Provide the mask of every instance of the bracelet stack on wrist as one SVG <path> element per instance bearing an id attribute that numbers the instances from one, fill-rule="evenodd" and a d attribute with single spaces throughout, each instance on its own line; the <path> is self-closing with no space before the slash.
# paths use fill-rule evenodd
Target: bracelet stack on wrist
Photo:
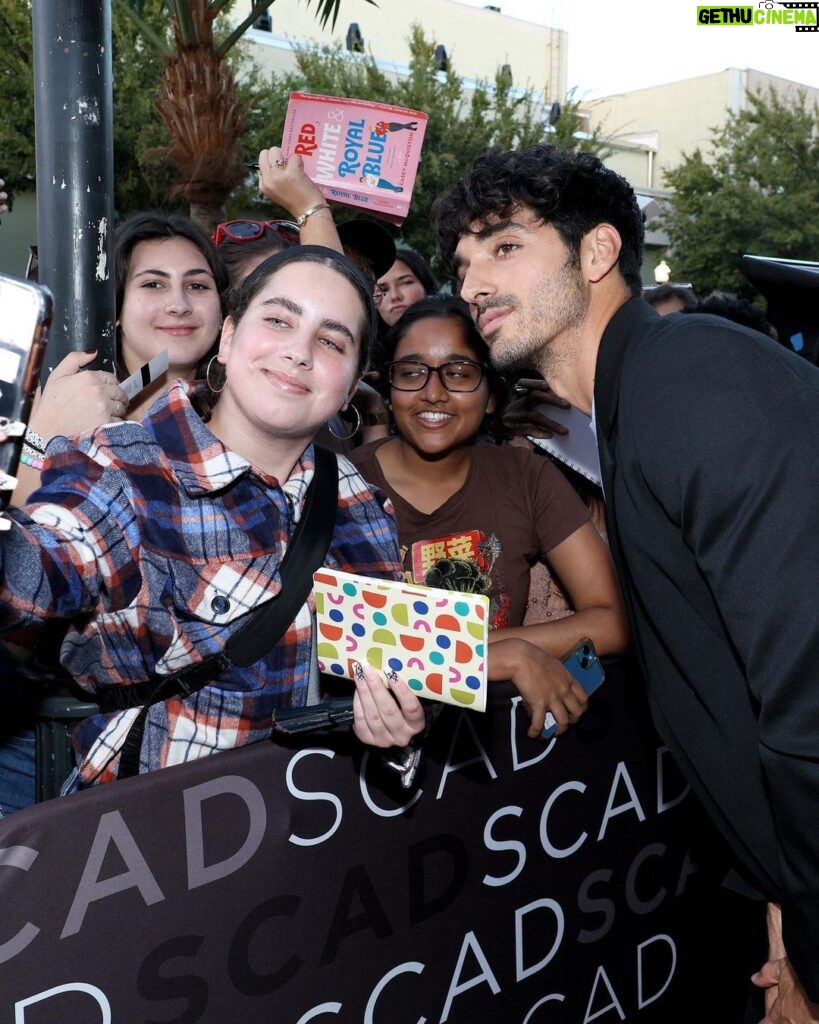
<path id="1" fill-rule="evenodd" d="M 27 428 L 21 451 L 20 459 L 21 463 L 39 471 L 43 469 L 46 445 L 46 441 L 37 433 Z"/>

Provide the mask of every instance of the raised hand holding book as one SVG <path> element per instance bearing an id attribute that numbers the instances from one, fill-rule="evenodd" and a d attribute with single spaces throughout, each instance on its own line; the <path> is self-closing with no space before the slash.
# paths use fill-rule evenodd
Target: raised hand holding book
<path id="1" fill-rule="evenodd" d="M 285 118 L 281 148 L 285 158 L 295 153 L 302 157 L 306 174 L 318 187 L 326 199 L 345 205 L 367 209 L 373 214 L 400 226 L 408 214 L 428 118 L 425 113 L 407 108 L 356 99 L 292 92 Z"/>

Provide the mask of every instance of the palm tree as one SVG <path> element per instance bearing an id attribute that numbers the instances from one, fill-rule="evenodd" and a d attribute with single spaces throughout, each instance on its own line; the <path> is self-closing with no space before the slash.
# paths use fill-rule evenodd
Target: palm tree
<path id="1" fill-rule="evenodd" d="M 189 204 L 191 216 L 210 231 L 224 216 L 224 204 L 232 190 L 248 173 L 239 160 L 239 143 L 245 124 L 247 107 L 238 97 L 235 78 L 225 56 L 257 19 L 269 9 L 274 0 L 257 0 L 246 18 L 219 43 L 214 40 L 214 21 L 233 0 L 165 0 L 170 26 L 170 41 L 155 31 L 143 18 L 145 0 L 115 0 L 164 59 L 165 68 L 158 90 L 156 110 L 172 142 L 165 154 L 175 172 L 174 193 L 185 197 Z M 335 26 L 341 0 L 317 0 L 317 18 L 323 28 L 329 20 Z"/>

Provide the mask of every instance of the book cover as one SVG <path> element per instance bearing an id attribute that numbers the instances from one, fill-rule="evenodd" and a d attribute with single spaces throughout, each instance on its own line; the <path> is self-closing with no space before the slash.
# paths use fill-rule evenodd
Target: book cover
<path id="1" fill-rule="evenodd" d="M 487 687 L 486 663 L 489 603 L 487 596 L 442 590 L 394 581 L 371 578 L 324 568 L 314 573 L 318 660 L 320 671 L 353 679 L 352 663 L 365 661 L 379 670 L 395 669 L 418 696 L 484 712 L 486 707 Z"/>
<path id="2" fill-rule="evenodd" d="M 294 92 L 290 96 L 286 114 L 281 148 L 285 157 L 295 153 L 302 156 L 306 172 L 328 200 L 344 205 L 362 208 L 397 225 L 401 224 L 408 214 L 428 118 L 423 112 L 397 106 L 353 99 Z"/>

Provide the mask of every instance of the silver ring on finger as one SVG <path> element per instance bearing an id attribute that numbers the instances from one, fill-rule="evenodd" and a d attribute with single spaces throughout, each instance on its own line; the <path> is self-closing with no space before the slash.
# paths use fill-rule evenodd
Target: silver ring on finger
<path id="1" fill-rule="evenodd" d="M 287 161 L 286 159 L 278 159 L 274 161 L 274 166 L 280 169 L 286 167 Z"/>

